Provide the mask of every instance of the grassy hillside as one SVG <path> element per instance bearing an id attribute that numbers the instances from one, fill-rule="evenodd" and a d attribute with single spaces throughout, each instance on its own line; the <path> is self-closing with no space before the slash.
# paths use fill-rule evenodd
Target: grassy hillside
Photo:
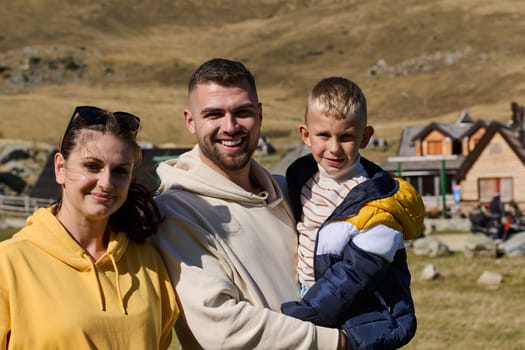
<path id="1" fill-rule="evenodd" d="M 80 104 L 94 104 L 111 109 L 122 109 L 137 113 L 145 120 L 141 138 L 157 143 L 191 143 L 192 139 L 182 126 L 182 110 L 185 104 L 186 82 L 192 71 L 206 59 L 219 56 L 242 60 L 256 75 L 264 108 L 264 129 L 274 144 L 286 144 L 298 141 L 295 128 L 302 118 L 305 97 L 310 87 L 321 78 L 330 75 L 345 75 L 360 84 L 368 98 L 370 119 L 379 137 L 385 137 L 395 146 L 403 124 L 435 121 L 453 121 L 466 108 L 474 118 L 509 119 L 511 100 L 523 104 L 525 99 L 525 28 L 521 20 L 525 14 L 525 3 L 518 1 L 448 0 L 426 1 L 407 0 L 335 1 L 280 0 L 212 1 L 196 0 L 155 2 L 46 0 L 14 0 L 0 7 L 0 137 L 29 139 L 57 143 L 73 106 Z"/>

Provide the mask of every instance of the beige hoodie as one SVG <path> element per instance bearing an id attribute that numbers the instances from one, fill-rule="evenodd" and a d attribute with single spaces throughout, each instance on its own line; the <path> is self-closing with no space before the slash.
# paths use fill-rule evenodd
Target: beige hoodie
<path id="1" fill-rule="evenodd" d="M 197 342 L 205 349 L 333 349 L 337 347 L 338 331 L 321 327 L 281 314 L 279 310 L 282 302 L 299 299 L 296 269 L 297 236 L 292 215 L 283 199 L 281 190 L 270 174 L 253 160 L 251 167 L 251 174 L 265 191 L 258 195 L 246 191 L 210 168 L 200 161 L 197 147 L 176 159 L 161 163 L 157 169 L 164 191 L 157 200 L 166 219 L 157 237 L 157 243 L 164 257 L 177 292 L 186 323 L 176 329 L 184 348 L 193 349 L 198 347 Z"/>

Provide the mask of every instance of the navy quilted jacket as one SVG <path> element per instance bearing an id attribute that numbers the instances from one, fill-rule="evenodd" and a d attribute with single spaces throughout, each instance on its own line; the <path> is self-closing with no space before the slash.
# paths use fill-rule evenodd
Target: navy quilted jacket
<path id="1" fill-rule="evenodd" d="M 353 349 L 396 349 L 406 344 L 415 336 L 416 326 L 416 317 L 410 290 L 411 277 L 407 264 L 406 249 L 399 249 L 391 263 L 378 256 L 361 249 L 351 242 L 344 248 L 341 256 L 316 255 L 314 265 L 316 283 L 308 291 L 300 302 L 289 302 L 282 305 L 283 313 L 323 326 L 337 328 L 344 328 L 348 335 L 348 339 Z M 373 163 L 361 157 L 361 162 L 365 168 L 370 179 L 352 189 L 341 205 L 336 209 L 323 225 L 333 220 L 355 216 L 359 210 L 371 200 L 391 197 L 398 189 L 398 182 L 389 174 Z M 297 160 L 289 168 L 286 176 L 292 209 L 297 220 L 301 217 L 302 207 L 300 201 L 301 186 L 319 169 L 312 156 L 308 155 Z"/>

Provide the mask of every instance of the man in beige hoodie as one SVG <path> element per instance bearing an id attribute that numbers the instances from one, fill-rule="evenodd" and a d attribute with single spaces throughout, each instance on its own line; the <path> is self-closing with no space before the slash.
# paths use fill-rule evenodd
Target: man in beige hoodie
<path id="1" fill-rule="evenodd" d="M 196 138 L 197 146 L 177 159 L 160 163 L 158 170 L 163 190 L 156 200 L 166 218 L 156 239 L 167 265 L 180 302 L 182 316 L 176 329 L 183 348 L 228 349 L 339 349 L 345 343 L 337 329 L 324 328 L 279 313 L 281 302 L 300 299 L 296 270 L 297 237 L 294 219 L 284 199 L 284 195 L 275 179 L 252 158 L 259 138 L 262 119 L 262 106 L 259 102 L 253 75 L 239 62 L 222 59 L 212 59 L 199 67 L 189 80 L 189 103 L 184 115 L 186 127 Z"/>

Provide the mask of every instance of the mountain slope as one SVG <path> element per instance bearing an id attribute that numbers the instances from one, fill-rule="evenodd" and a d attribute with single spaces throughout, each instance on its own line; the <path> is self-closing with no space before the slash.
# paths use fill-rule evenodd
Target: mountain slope
<path id="1" fill-rule="evenodd" d="M 511 100 L 523 103 L 525 88 L 525 27 L 520 23 L 525 14 L 525 3 L 511 0 L 493 1 L 473 0 L 451 1 L 382 0 L 362 1 L 286 1 L 274 0 L 252 1 L 150 1 L 133 3 L 128 1 L 13 0 L 0 9 L 0 61 L 0 137 L 19 137 L 54 142 L 61 136 L 61 128 L 75 104 L 95 104 L 112 109 L 126 109 L 144 116 L 143 139 L 158 143 L 167 142 L 187 143 L 193 140 L 183 129 L 181 114 L 185 101 L 185 84 L 192 71 L 205 60 L 212 57 L 227 57 L 241 60 L 255 73 L 265 109 L 264 131 L 271 135 L 274 143 L 297 141 L 295 127 L 302 119 L 305 96 L 316 81 L 328 75 L 343 75 L 356 81 L 364 90 L 368 100 L 370 119 L 379 135 L 395 140 L 405 123 L 425 123 L 431 120 L 451 121 L 464 109 L 469 109 L 474 118 L 509 119 Z"/>

